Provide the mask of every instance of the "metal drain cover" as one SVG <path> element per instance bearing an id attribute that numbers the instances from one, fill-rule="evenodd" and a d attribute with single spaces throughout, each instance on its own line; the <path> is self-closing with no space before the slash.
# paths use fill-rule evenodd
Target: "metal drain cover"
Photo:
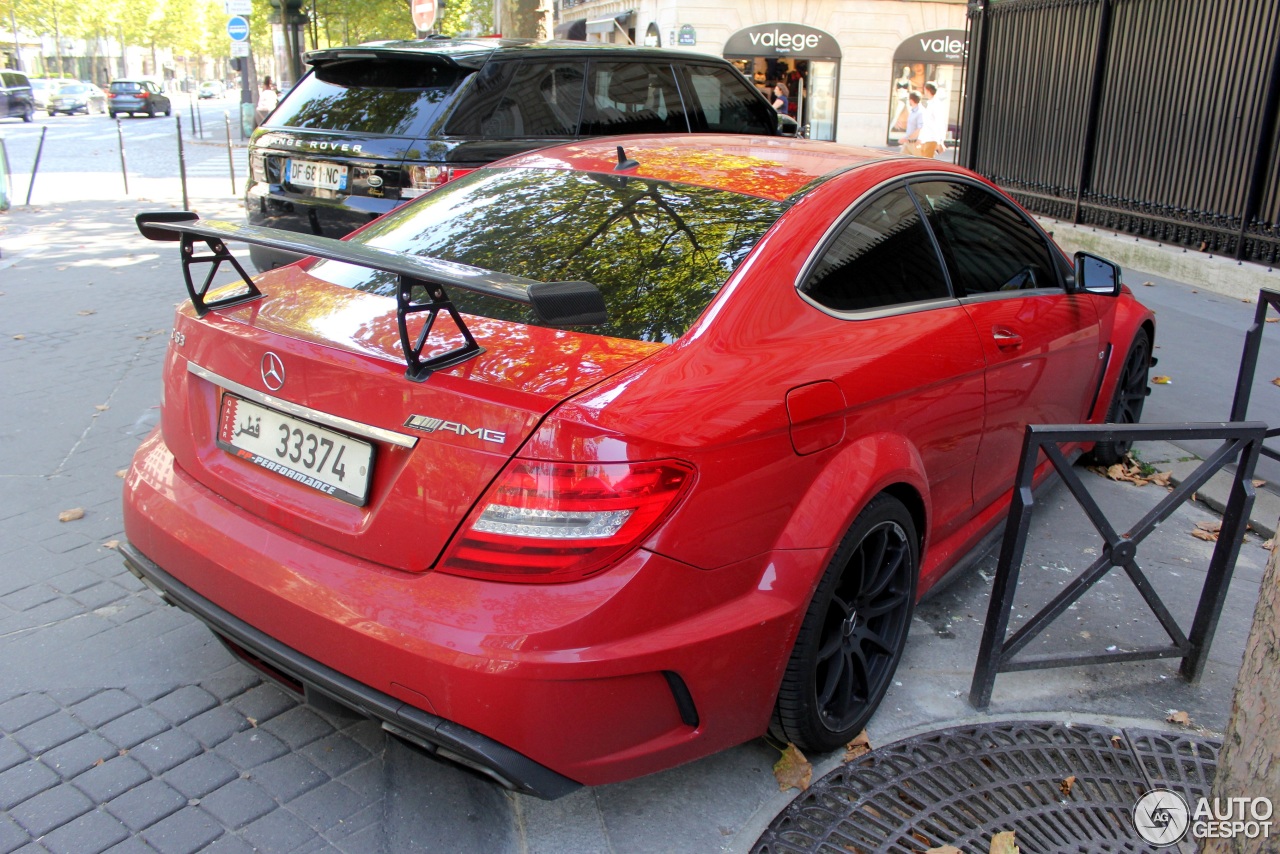
<path id="1" fill-rule="evenodd" d="M 1185 735 L 1145 730 L 1033 722 L 1005 722 L 947 729 L 881 747 L 825 775 L 779 814 L 753 848 L 753 854 L 795 854 L 799 852 L 862 852 L 866 854 L 916 854 L 947 843 L 967 852 L 987 852 L 993 834 L 1012 830 L 1023 854 L 1101 854 L 1155 851 L 1133 830 L 1132 811 L 1138 798 L 1155 787 L 1176 791 L 1189 802 L 1209 794 L 1221 742 Z M 1063 793 L 1065 779 L 1075 776 L 1069 795 Z"/>

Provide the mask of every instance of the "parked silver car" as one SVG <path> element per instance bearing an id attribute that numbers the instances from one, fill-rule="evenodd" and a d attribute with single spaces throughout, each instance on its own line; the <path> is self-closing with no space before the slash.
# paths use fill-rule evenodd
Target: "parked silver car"
<path id="1" fill-rule="evenodd" d="M 107 95 L 96 85 L 80 82 L 64 84 L 49 101 L 46 112 L 51 116 L 61 113 L 69 115 L 83 113 L 87 115 L 106 113 Z"/>

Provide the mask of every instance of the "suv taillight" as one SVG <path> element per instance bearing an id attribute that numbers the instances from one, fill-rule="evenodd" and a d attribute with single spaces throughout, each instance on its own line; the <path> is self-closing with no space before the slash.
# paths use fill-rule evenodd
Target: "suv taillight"
<path id="1" fill-rule="evenodd" d="M 604 569 L 640 544 L 663 520 L 692 481 L 694 470 L 689 464 L 672 460 L 629 463 L 556 463 L 513 459 L 483 498 L 445 554 L 439 570 L 446 573 L 503 581 L 544 583 L 577 580 Z"/>
<path id="2" fill-rule="evenodd" d="M 412 165 L 407 167 L 405 177 L 401 191 L 402 198 L 414 198 L 447 182 L 474 171 L 474 169 L 466 168 L 445 167 L 433 165 Z"/>

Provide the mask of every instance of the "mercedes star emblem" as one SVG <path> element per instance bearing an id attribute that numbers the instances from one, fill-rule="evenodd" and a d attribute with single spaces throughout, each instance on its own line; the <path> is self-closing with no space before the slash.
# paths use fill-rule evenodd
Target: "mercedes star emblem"
<path id="1" fill-rule="evenodd" d="M 285 381 L 285 371 L 283 363 L 279 356 L 272 352 L 268 351 L 264 355 L 261 361 L 261 374 L 264 384 L 268 390 L 277 391 L 282 387 Z"/>

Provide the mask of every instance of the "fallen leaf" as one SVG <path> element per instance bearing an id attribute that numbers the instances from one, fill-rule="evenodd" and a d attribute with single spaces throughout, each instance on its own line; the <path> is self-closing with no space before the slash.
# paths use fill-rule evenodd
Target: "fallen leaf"
<path id="1" fill-rule="evenodd" d="M 1170 486 L 1170 482 L 1173 472 L 1167 471 L 1165 472 L 1159 472 L 1149 478 L 1149 482 L 1162 486 Z"/>
<path id="2" fill-rule="evenodd" d="M 786 791 L 791 788 L 796 788 L 803 791 L 809 787 L 812 777 L 812 766 L 797 747 L 792 743 L 788 743 L 787 747 L 783 750 L 781 758 L 776 762 L 773 768 L 775 776 L 778 782 L 780 791 Z"/>
<path id="3" fill-rule="evenodd" d="M 928 849 L 924 854 L 963 854 L 962 850 L 952 845 L 945 845 Z"/>
<path id="4" fill-rule="evenodd" d="M 1143 286 L 1150 287 L 1154 287 L 1155 285 L 1152 281 L 1147 281 L 1143 283 Z"/>
<path id="5" fill-rule="evenodd" d="M 1127 477 L 1126 467 L 1120 463 L 1111 465 L 1107 470 L 1107 476 L 1113 480 L 1121 481 L 1129 479 Z"/>
<path id="6" fill-rule="evenodd" d="M 1077 779 L 1075 775 L 1072 775 L 1062 780 L 1059 785 L 1059 789 L 1064 797 L 1070 797 L 1072 789 Z"/>
<path id="7" fill-rule="evenodd" d="M 989 854 L 1020 854 L 1020 850 L 1016 844 L 1014 831 L 1005 831 L 995 835 L 992 840 L 989 849 Z"/>
<path id="8" fill-rule="evenodd" d="M 1267 481 L 1260 479 L 1253 479 L 1252 484 L 1255 488 L 1259 488 L 1263 487 L 1267 485 Z"/>
<path id="9" fill-rule="evenodd" d="M 58 518 L 60 522 L 68 522 L 78 520 L 83 518 L 85 514 L 84 508 L 72 508 L 74 509 L 65 510 L 60 513 Z"/>
<path id="10" fill-rule="evenodd" d="M 1279 386 L 1280 386 L 1280 377 L 1278 377 L 1272 380 L 1272 384 Z M 15 336 L 18 337 L 22 337 L 20 336 Z"/>
<path id="11" fill-rule="evenodd" d="M 1218 519 L 1213 521 L 1202 521 L 1196 523 L 1196 528 L 1209 532 L 1217 534 L 1221 531 L 1222 522 Z"/>
<path id="12" fill-rule="evenodd" d="M 250 716 L 246 716 L 246 720 L 250 723 L 251 727 L 255 728 L 258 726 L 258 722 L 256 718 Z"/>
<path id="13" fill-rule="evenodd" d="M 1261 545 L 1266 550 L 1270 551 L 1274 549 L 1275 545 L 1275 540 L 1273 538 L 1266 541 Z"/>
<path id="14" fill-rule="evenodd" d="M 94 767 L 97 767 L 103 765 L 105 761 L 103 758 L 98 758 L 94 763 Z"/>
<path id="15" fill-rule="evenodd" d="M 95 409 L 100 412 L 109 410 L 111 406 L 104 404 L 95 405 Z"/>
<path id="16" fill-rule="evenodd" d="M 111 549 L 118 549 L 121 541 L 114 539 L 103 542 L 101 546 Z"/>
<path id="17" fill-rule="evenodd" d="M 1172 711 L 1166 719 L 1168 722 L 1187 727 L 1193 726 L 1191 719 L 1186 711 Z"/>
<path id="18" fill-rule="evenodd" d="M 843 756 L 842 762 L 848 762 L 868 752 L 872 749 L 865 728 L 862 732 L 846 745 L 846 750 Z"/>
<path id="19" fill-rule="evenodd" d="M 1154 384 L 1158 384 L 1162 385 L 1171 384 L 1173 380 L 1168 376 L 1156 376 L 1151 378 L 1151 382 Z"/>
<path id="20" fill-rule="evenodd" d="M 1123 738 L 1118 735 L 1113 735 L 1110 740 L 1113 747 L 1118 749 L 1123 748 L 1124 744 Z"/>
<path id="21" fill-rule="evenodd" d="M 1268 318 L 1264 321 L 1267 323 L 1280 323 L 1280 318 Z"/>
<path id="22" fill-rule="evenodd" d="M 89 316 L 95 314 L 97 310 L 81 310 L 76 313 L 80 316 Z"/>
<path id="23" fill-rule="evenodd" d="M 13 336 L 13 340 L 23 340 L 25 339 L 25 335 L 23 334 L 16 334 Z"/>
<path id="24" fill-rule="evenodd" d="M 120 469 L 115 473 L 118 478 L 125 478 L 127 474 L 128 469 Z"/>
<path id="25" fill-rule="evenodd" d="M 1198 528 L 1190 532 L 1193 537 L 1208 542 L 1216 542 L 1218 539 L 1218 535 Z"/>

